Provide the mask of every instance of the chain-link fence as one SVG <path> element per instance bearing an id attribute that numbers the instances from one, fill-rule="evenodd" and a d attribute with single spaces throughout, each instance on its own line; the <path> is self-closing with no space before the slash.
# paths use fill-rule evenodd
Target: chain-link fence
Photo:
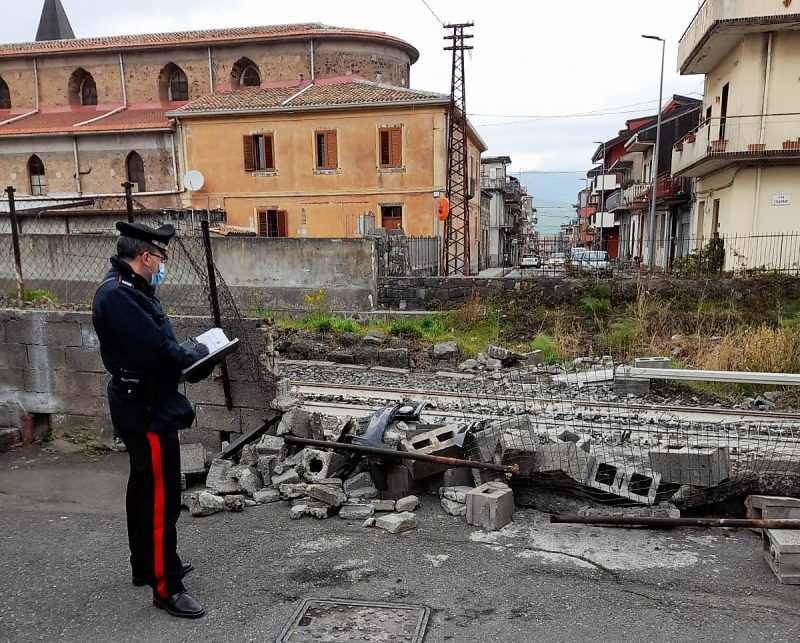
<path id="1" fill-rule="evenodd" d="M 653 504 L 670 500 L 686 508 L 713 503 L 746 493 L 794 494 L 800 489 L 800 413 L 775 409 L 791 391 L 774 391 L 758 395 L 736 408 L 725 408 L 697 397 L 696 392 L 672 393 L 660 401 L 640 396 L 650 387 L 645 379 L 632 383 L 615 377 L 613 361 L 596 364 L 578 364 L 568 369 L 561 365 L 520 368 L 460 383 L 457 404 L 439 404 L 431 416 L 461 432 L 466 455 L 471 460 L 518 466 L 520 473 L 511 482 L 522 490 L 551 489 L 568 492 L 591 501 L 614 505 Z M 485 481 L 496 474 L 482 471 L 477 477 Z"/>
<path id="2" fill-rule="evenodd" d="M 124 198 L 105 199 L 104 208 L 84 211 L 20 211 L 15 214 L 16 232 L 10 215 L 0 217 L 0 245 L 8 250 L 0 254 L 0 306 L 57 310 L 90 310 L 93 296 L 109 267 L 109 258 L 115 254 L 118 234 L 114 223 L 129 219 Z M 263 339 L 254 322 L 243 319 L 235 298 L 215 264 L 212 252 L 210 228 L 225 221 L 225 211 L 183 210 L 179 209 L 157 210 L 134 208 L 131 219 L 155 228 L 168 223 L 178 231 L 169 246 L 166 281 L 158 287 L 157 296 L 168 315 L 187 315 L 209 317 L 231 337 L 240 338 L 239 350 L 222 368 L 227 398 L 230 402 L 229 377 L 256 383 L 266 399 L 273 399 L 277 382 L 262 365 Z"/>

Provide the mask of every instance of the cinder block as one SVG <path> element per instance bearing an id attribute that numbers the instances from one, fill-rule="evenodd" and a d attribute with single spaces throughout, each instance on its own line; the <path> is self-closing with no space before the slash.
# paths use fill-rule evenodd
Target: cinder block
<path id="1" fill-rule="evenodd" d="M 91 323 L 80 323 L 81 342 L 83 347 L 90 349 L 99 349 L 99 341 Z"/>
<path id="2" fill-rule="evenodd" d="M 632 394 L 638 396 L 643 396 L 649 394 L 650 390 L 650 380 L 641 378 L 632 378 L 615 375 L 613 382 L 613 392 L 617 395 L 625 395 Z"/>
<path id="3" fill-rule="evenodd" d="M 795 585 L 800 584 L 800 530 L 772 529 L 764 529 L 762 539 L 765 559 L 781 583 Z"/>
<path id="4" fill-rule="evenodd" d="M 390 468 L 387 474 L 387 490 L 391 495 L 402 494 L 397 496 L 399 497 L 415 490 L 416 484 L 414 479 L 411 474 L 410 470 L 404 466 L 395 466 Z"/>
<path id="5" fill-rule="evenodd" d="M 674 449 L 667 447 L 657 447 L 651 449 L 649 453 L 649 460 L 650 468 L 661 474 L 664 482 L 705 487 L 716 486 L 722 481 L 730 477 L 730 459 L 728 447 L 715 447 L 693 448 L 685 447 Z"/>
<path id="6" fill-rule="evenodd" d="M 791 497 L 787 497 L 756 495 L 751 495 L 746 498 L 745 503 L 747 510 L 747 517 L 753 519 L 800 519 L 800 499 Z"/>
<path id="7" fill-rule="evenodd" d="M 69 347 L 65 349 L 66 369 L 72 372 L 101 373 L 105 373 L 105 369 L 98 350 L 90 349 L 83 347 Z"/>
<path id="8" fill-rule="evenodd" d="M 221 406 L 226 405 L 223 386 L 221 381 L 210 378 L 195 384 L 187 384 L 186 389 L 187 398 L 198 404 L 203 404 Z"/>
<path id="9" fill-rule="evenodd" d="M 622 474 L 618 494 L 633 501 L 651 505 L 655 503 L 659 485 L 661 481 L 661 475 L 653 471 L 638 469 L 635 467 L 623 467 L 621 470 Z"/>
<path id="10" fill-rule="evenodd" d="M 588 484 L 590 474 L 595 467 L 596 457 L 588 454 L 574 442 L 558 442 L 539 446 L 536 455 L 536 463 L 535 470 L 542 472 L 561 471 L 582 484 Z"/>
<path id="11" fill-rule="evenodd" d="M 444 426 L 401 441 L 401 451 L 421 453 L 431 455 L 457 458 L 462 456 L 463 449 L 455 444 L 454 440 L 457 427 L 453 426 Z M 434 463 L 414 460 L 405 460 L 404 463 L 411 473 L 412 477 L 416 480 L 424 479 L 447 469 L 449 466 Z"/>
<path id="12" fill-rule="evenodd" d="M 205 449 L 203 445 L 199 443 L 193 444 L 180 444 L 180 452 L 181 472 L 185 474 L 200 473 L 205 472 Z"/>
<path id="13" fill-rule="evenodd" d="M 204 404 L 198 404 L 195 406 L 196 418 L 196 427 L 203 429 L 211 429 L 219 431 L 234 432 L 240 432 L 240 415 L 238 409 L 233 409 L 229 411 L 225 406 L 219 406 Z"/>
<path id="14" fill-rule="evenodd" d="M 491 530 L 499 530 L 511 521 L 515 507 L 512 490 L 506 485 L 498 482 L 488 482 L 466 493 L 466 514 L 468 524 Z"/>
<path id="15" fill-rule="evenodd" d="M 0 368 L 0 392 L 7 392 L 20 393 L 26 391 L 24 377 L 25 370 L 21 369 Z"/>
<path id="16" fill-rule="evenodd" d="M 623 467 L 618 463 L 595 460 L 594 465 L 589 473 L 588 480 L 588 485 L 601 491 L 612 494 L 619 495 L 623 472 Z"/>
<path id="17" fill-rule="evenodd" d="M 0 344 L 0 363 L 6 368 L 28 368 L 28 358 L 26 346 L 22 344 Z"/>
<path id="18" fill-rule="evenodd" d="M 332 477 L 345 462 L 345 457 L 339 453 L 322 451 L 314 449 L 307 448 L 302 451 L 302 460 L 301 465 L 303 473 L 303 477 L 312 482 Z"/>
<path id="19" fill-rule="evenodd" d="M 52 370 L 66 369 L 65 349 L 61 347 L 37 345 L 27 345 L 28 364 L 31 369 Z"/>
<path id="20" fill-rule="evenodd" d="M 271 399 L 262 388 L 258 384 L 251 382 L 231 381 L 231 394 L 234 406 L 243 408 L 262 409 L 268 409 Z"/>
<path id="21" fill-rule="evenodd" d="M 50 323 L 45 322 L 43 326 L 43 343 L 48 346 L 61 347 L 75 347 L 82 346 L 81 326 L 77 323 L 66 323 L 62 322 Z"/>

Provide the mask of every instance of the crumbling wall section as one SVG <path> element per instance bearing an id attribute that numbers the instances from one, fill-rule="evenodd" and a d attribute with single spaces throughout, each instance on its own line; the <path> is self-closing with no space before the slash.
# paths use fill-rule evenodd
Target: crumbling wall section
<path id="1" fill-rule="evenodd" d="M 113 437 L 106 395 L 108 376 L 101 361 L 99 344 L 88 312 L 76 312 L 2 309 L 0 313 L 0 407 L 14 409 L 18 418 L 34 418 L 57 433 L 91 435 L 101 442 L 109 442 Z M 271 401 L 251 374 L 253 370 L 242 367 L 235 359 L 229 360 L 233 408 L 228 411 L 218 370 L 211 378 L 198 384 L 182 386 L 183 390 L 192 402 L 197 415 L 194 425 L 182 434 L 182 442 L 203 443 L 209 451 L 219 451 L 221 441 L 258 426 Z M 173 326 L 179 340 L 194 336 L 213 325 L 212 319 L 203 317 L 173 317 Z M 253 326 L 252 335 L 241 340 L 260 347 L 260 331 Z"/>

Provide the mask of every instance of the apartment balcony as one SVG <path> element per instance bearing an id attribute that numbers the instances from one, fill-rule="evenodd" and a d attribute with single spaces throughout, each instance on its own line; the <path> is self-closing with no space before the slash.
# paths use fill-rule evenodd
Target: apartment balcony
<path id="1" fill-rule="evenodd" d="M 609 195 L 606 200 L 606 209 L 610 212 L 614 212 L 626 210 L 628 209 L 624 196 L 624 190 L 618 189 Z"/>
<path id="2" fill-rule="evenodd" d="M 482 176 L 481 179 L 481 185 L 482 189 L 491 190 L 504 190 L 506 181 L 502 178 L 493 178 Z"/>
<path id="3" fill-rule="evenodd" d="M 681 74 L 706 74 L 711 72 L 730 50 L 734 46 L 747 34 L 794 28 L 800 19 L 800 8 L 796 3 L 778 1 L 766 2 L 762 0 L 706 0 L 701 6 L 680 41 L 678 56 L 679 67 Z"/>
<path id="4" fill-rule="evenodd" d="M 651 189 L 651 185 L 648 183 L 635 183 L 624 190 L 623 197 L 625 204 L 628 209 L 640 209 L 644 208 L 649 204 L 649 200 Z"/>
<path id="5" fill-rule="evenodd" d="M 767 161 L 779 162 L 786 161 L 795 163 L 800 161 L 800 113 L 789 114 L 716 118 L 708 120 L 676 144 L 673 151 L 672 168 L 673 174 L 688 177 L 701 177 L 733 165 Z"/>
<path id="6" fill-rule="evenodd" d="M 615 221 L 615 215 L 610 212 L 596 212 L 590 220 L 589 227 L 591 229 L 607 229 L 614 228 L 616 224 Z"/>

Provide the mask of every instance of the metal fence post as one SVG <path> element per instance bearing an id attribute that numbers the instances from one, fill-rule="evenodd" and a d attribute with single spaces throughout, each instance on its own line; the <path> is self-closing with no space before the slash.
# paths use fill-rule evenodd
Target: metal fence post
<path id="1" fill-rule="evenodd" d="M 14 199 L 15 187 L 9 186 L 4 190 L 8 196 L 10 221 L 15 268 L 17 283 L 17 291 L 18 303 L 20 307 L 24 307 L 25 295 L 24 282 L 23 278 L 19 240 L 19 232 Z"/>
<path id="2" fill-rule="evenodd" d="M 207 268 L 209 291 L 209 296 L 213 318 L 216 327 L 221 327 L 221 319 L 215 268 L 211 243 L 209 224 L 207 217 L 201 223 L 202 234 Z M 230 381 L 226 360 L 224 358 L 220 364 L 221 370 L 224 395 L 227 409 L 231 410 L 233 406 Z"/>
<path id="3" fill-rule="evenodd" d="M 132 194 L 133 182 L 127 181 L 121 184 L 125 191 L 125 198 L 126 204 L 127 218 L 129 223 L 134 223 L 133 206 Z"/>

